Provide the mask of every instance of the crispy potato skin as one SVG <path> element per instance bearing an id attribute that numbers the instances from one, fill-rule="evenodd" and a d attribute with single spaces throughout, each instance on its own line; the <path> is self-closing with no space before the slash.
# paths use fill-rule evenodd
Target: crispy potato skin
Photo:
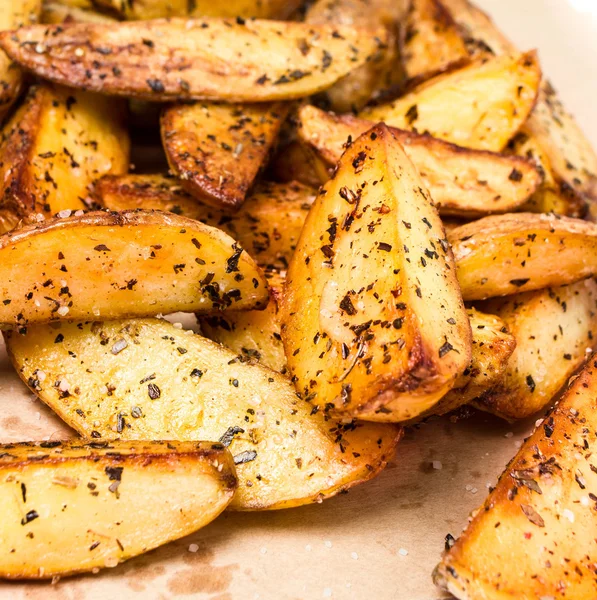
<path id="1" fill-rule="evenodd" d="M 387 40 L 385 30 L 365 30 L 350 26 L 308 25 L 303 23 L 260 20 L 205 19 L 163 19 L 115 24 L 71 24 L 30 26 L 17 31 L 0 33 L 0 45 L 12 59 L 41 77 L 77 88 L 109 94 L 140 98 L 152 101 L 185 100 L 215 100 L 231 102 L 260 102 L 300 98 L 323 90 L 376 55 Z"/>
<path id="2" fill-rule="evenodd" d="M 129 164 L 130 140 L 125 124 L 126 106 L 119 100 L 114 101 L 97 95 L 48 84 L 41 84 L 31 90 L 28 97 L 3 130 L 0 148 L 0 203 L 19 218 L 38 213 L 50 216 L 67 209 L 85 209 L 84 199 L 88 197 L 90 184 L 102 175 L 127 173 Z"/>
<path id="3" fill-rule="evenodd" d="M 513 211 L 524 204 L 540 186 L 542 179 L 540 172 L 529 162 L 517 157 L 506 157 L 499 154 L 463 148 L 427 135 L 392 128 L 393 133 L 417 168 L 441 215 L 471 218 Z M 322 170 L 333 168 L 339 160 L 347 144 L 369 129 L 374 123 L 349 115 L 336 116 L 306 104 L 299 111 L 299 124 L 298 131 L 300 139 L 313 150 L 324 164 Z"/>
<path id="4" fill-rule="evenodd" d="M 181 188 L 179 181 L 159 175 L 128 175 L 121 177 L 106 177 L 95 184 L 95 198 L 102 205 L 112 210 L 145 209 L 157 209 L 176 213 L 221 229 L 237 240 L 261 266 L 286 269 L 291 258 L 316 191 L 297 182 L 283 183 L 260 182 L 239 210 L 234 213 L 216 209 L 198 203 Z"/>
<path id="5" fill-rule="evenodd" d="M 99 323 L 61 323 L 57 329 L 52 325 L 33 327 L 25 337 L 15 332 L 7 338 L 11 358 L 23 380 L 65 421 L 84 436 L 136 439 L 222 439 L 235 457 L 240 486 L 231 506 L 239 510 L 257 510 L 292 507 L 320 500 L 376 475 L 391 457 L 401 429 L 389 425 L 341 423 L 329 419 L 322 413 L 312 414 L 310 405 L 298 398 L 289 380 L 263 366 L 249 363 L 230 350 L 188 331 L 182 331 L 166 321 L 149 319 Z M 64 383 L 56 388 L 51 384 L 56 376 Z M 68 395 L 63 392 L 66 382 L 70 385 Z"/>
<path id="6" fill-rule="evenodd" d="M 257 175 L 265 164 L 288 112 L 288 105 L 283 103 L 234 105 L 209 103 L 175 105 L 164 110 L 161 119 L 161 132 L 164 149 L 171 169 L 180 179 L 183 186 L 189 193 L 206 204 L 219 208 L 236 209 L 242 204 Z"/>
<path id="7" fill-rule="evenodd" d="M 516 349 L 510 358 L 500 380 L 492 387 L 479 394 L 474 403 L 477 408 L 490 412 L 510 421 L 525 418 L 544 408 L 572 375 L 584 362 L 597 334 L 597 285 L 592 278 L 571 285 L 520 294 L 501 300 L 494 300 L 482 303 L 482 308 L 499 316 L 517 341 Z"/>
<path id="8" fill-rule="evenodd" d="M 117 23 L 117 19 L 103 13 L 95 12 L 89 4 L 81 3 L 84 6 L 71 6 L 60 1 L 57 2 L 44 0 L 41 13 L 40 22 L 46 24 L 59 24 L 65 22 L 92 23 Z"/>
<path id="9" fill-rule="evenodd" d="M 411 419 L 432 406 L 447 392 L 469 364 L 471 349 L 470 325 L 456 283 L 451 253 L 444 239 L 444 231 L 436 211 L 414 167 L 389 129 L 380 124 L 354 142 L 342 157 L 335 177 L 322 188 L 310 212 L 289 268 L 281 306 L 282 335 L 289 367 L 299 392 L 321 410 L 331 410 L 369 420 L 396 421 Z"/>
<path id="10" fill-rule="evenodd" d="M 190 219 L 167 213 L 147 211 L 127 211 L 119 213 L 97 211 L 77 216 L 52 219 L 37 225 L 26 226 L 0 237 L 0 256 L 4 255 L 0 292 L 3 300 L 0 310 L 0 323 L 25 329 L 29 323 L 65 319 L 103 319 L 162 314 L 179 311 L 226 309 L 232 306 L 249 309 L 265 306 L 269 298 L 265 278 L 254 262 L 234 240 L 221 231 Z"/>
<path id="11" fill-rule="evenodd" d="M 518 213 L 486 217 L 459 227 L 450 232 L 449 237 L 456 263 L 459 283 L 465 300 L 479 300 L 572 283 L 597 273 L 597 225 L 581 220 L 553 215 L 526 213 Z"/>
<path id="12" fill-rule="evenodd" d="M 53 442 L 10 444 L 0 446 L 0 494 L 3 510 L 0 532 L 3 542 L 0 548 L 0 577 L 12 579 L 40 579 L 85 572 L 105 567 L 110 567 L 163 544 L 196 531 L 217 517 L 231 501 L 237 484 L 232 457 L 222 445 L 209 442 L 87 442 L 75 440 L 68 442 Z"/>
<path id="13" fill-rule="evenodd" d="M 373 121 L 384 121 L 388 125 L 400 128 L 427 132 L 433 136 L 468 148 L 500 152 L 524 123 L 534 107 L 541 79 L 541 71 L 535 51 L 524 54 L 507 55 L 484 61 L 478 60 L 463 68 L 432 78 L 397 100 L 361 111 L 360 117 Z"/>
<path id="14" fill-rule="evenodd" d="M 597 597 L 597 585 L 594 573 L 597 557 L 594 538 L 595 524 L 595 504 L 591 491 L 597 488 L 593 448 L 595 437 L 597 406 L 597 358 L 593 356 L 581 374 L 575 379 L 553 411 L 525 442 L 463 534 L 445 555 L 435 574 L 435 582 L 462 600 L 534 600 L 538 598 L 571 599 L 587 599 Z"/>

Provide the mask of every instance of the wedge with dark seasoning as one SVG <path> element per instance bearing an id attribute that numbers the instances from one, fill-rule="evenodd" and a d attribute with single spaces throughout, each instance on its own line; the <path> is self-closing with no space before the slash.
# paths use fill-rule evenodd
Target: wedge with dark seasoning
<path id="1" fill-rule="evenodd" d="M 502 319 L 516 340 L 516 348 L 499 380 L 489 389 L 484 390 L 475 400 L 475 406 L 511 421 L 525 418 L 544 408 L 548 404 L 569 378 L 585 361 L 597 338 L 597 285 L 592 278 L 574 284 L 515 295 L 505 299 L 493 300 L 482 304 L 483 309 L 496 314 Z"/>
<path id="2" fill-rule="evenodd" d="M 246 309 L 264 307 L 269 298 L 265 279 L 257 266 L 237 242 L 218 229 L 172 214 L 147 211 L 128 211 L 117 213 L 99 211 L 80 215 L 54 219 L 21 228 L 0 237 L 0 262 L 2 273 L 0 287 L 0 324 L 26 329 L 30 323 L 58 320 L 122 318 L 128 316 L 150 316 L 179 311 Z"/>
<path id="3" fill-rule="evenodd" d="M 382 123 L 357 139 L 341 158 L 336 176 L 322 188 L 310 212 L 289 268 L 281 306 L 282 335 L 289 367 L 299 393 L 318 410 L 380 421 L 399 421 L 411 419 L 428 410 L 450 389 L 469 364 L 471 355 L 471 329 L 456 280 L 453 259 L 437 212 L 415 168 L 390 130 Z"/>
<path id="4" fill-rule="evenodd" d="M 209 103 L 175 105 L 164 110 L 161 119 L 161 134 L 165 152 L 172 172 L 179 177 L 184 188 L 192 195 L 203 202 L 212 206 L 234 209 L 241 205 L 267 159 L 288 111 L 284 103 L 267 104 L 269 103 L 236 105 Z"/>
<path id="5" fill-rule="evenodd" d="M 444 216 L 472 217 L 513 211 L 529 200 L 542 182 L 541 172 L 531 163 L 518 157 L 509 157 L 499 154 L 463 148 L 427 135 L 392 128 L 392 132 L 402 145 L 406 153 L 416 166 L 440 213 Z M 311 149 L 322 164 L 318 171 L 322 176 L 328 171 L 332 171 L 348 144 L 372 126 L 372 122 L 349 115 L 336 116 L 306 104 L 299 111 L 299 122 L 298 133 L 302 142 Z"/>
<path id="6" fill-rule="evenodd" d="M 584 599 L 597 597 L 597 580 L 595 576 L 595 552 L 596 503 L 594 491 L 597 487 L 597 468 L 594 451 L 597 408 L 597 358 L 594 354 L 580 376 L 575 378 L 555 409 L 538 426 L 503 473 L 496 487 L 476 513 L 465 531 L 445 555 L 435 573 L 435 582 L 461 600 L 486 600 L 567 598 Z"/>
<path id="7" fill-rule="evenodd" d="M 162 19 L 114 24 L 70 24 L 26 27 L 14 32 L 0 32 L 0 45 L 12 59 L 41 77 L 77 88 L 110 94 L 159 101 L 192 99 L 237 102 L 271 101 L 304 97 L 323 90 L 374 56 L 385 43 L 385 29 L 373 31 L 350 26 L 308 25 L 302 23 L 259 20 L 206 19 Z"/>
<path id="8" fill-rule="evenodd" d="M 0 577 L 11 579 L 43 579 L 113 567 L 126 560 L 196 531 L 216 518 L 231 501 L 237 484 L 232 457 L 223 445 L 210 442 L 88 442 L 74 440 L 0 445 L 0 497 L 2 505 L 0 560 Z"/>
<path id="9" fill-rule="evenodd" d="M 136 439 L 220 440 L 234 455 L 240 484 L 231 507 L 242 510 L 284 508 L 322 500 L 376 475 L 392 456 L 401 431 L 395 426 L 331 420 L 297 397 L 293 386 L 288 379 L 192 332 L 181 330 L 165 320 L 146 319 L 100 323 L 64 323 L 34 327 L 24 336 L 14 332 L 7 339 L 12 360 L 20 375 L 33 391 L 73 428 L 86 437 Z"/>
<path id="10" fill-rule="evenodd" d="M 465 300 L 479 300 L 549 287 L 569 284 L 597 273 L 597 225 L 577 219 L 544 214 L 520 213 L 486 217 L 459 227 L 450 232 L 449 237 L 457 267 L 458 280 Z"/>
<path id="11" fill-rule="evenodd" d="M 478 60 L 463 68 L 433 78 L 392 102 L 366 109 L 359 114 L 362 118 L 374 121 L 383 121 L 388 125 L 427 133 L 446 141 L 470 148 L 500 152 L 525 122 L 534 107 L 541 79 L 541 72 L 536 52 L 500 56 L 486 61 Z"/>
<path id="12" fill-rule="evenodd" d="M 281 269 L 286 268 L 294 250 L 316 191 L 297 182 L 285 183 L 260 182 L 249 196 L 240 209 L 233 213 L 212 208 L 197 202 L 182 189 L 178 180 L 158 175 L 129 175 L 120 177 L 106 177 L 95 184 L 95 198 L 105 207 L 117 211 L 140 208 L 170 211 L 221 229 L 239 242 L 260 265 L 267 266 L 273 265 Z"/>

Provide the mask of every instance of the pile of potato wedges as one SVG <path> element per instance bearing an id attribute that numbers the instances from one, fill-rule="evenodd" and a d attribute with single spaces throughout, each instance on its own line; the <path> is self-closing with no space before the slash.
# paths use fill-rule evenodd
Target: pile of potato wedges
<path id="1" fill-rule="evenodd" d="M 591 534 L 597 519 L 597 463 L 591 462 L 596 433 L 597 357 L 591 358 L 597 322 L 597 156 L 542 71 L 536 51 L 516 48 L 469 0 L 236 0 L 212 4 L 157 0 L 0 0 L 0 325 L 12 365 L 27 387 L 81 436 L 71 441 L 0 445 L 0 501 L 5 509 L 0 530 L 0 578 L 50 578 L 109 567 L 201 528 L 226 509 L 250 511 L 286 508 L 323 500 L 377 475 L 392 458 L 405 426 L 470 405 L 513 422 L 548 408 L 572 375 L 587 365 L 517 454 L 461 538 L 447 550 L 433 577 L 458 598 L 587 598 L 597 596 L 597 554 Z M 195 314 L 197 327 L 183 327 L 169 314 Z"/>

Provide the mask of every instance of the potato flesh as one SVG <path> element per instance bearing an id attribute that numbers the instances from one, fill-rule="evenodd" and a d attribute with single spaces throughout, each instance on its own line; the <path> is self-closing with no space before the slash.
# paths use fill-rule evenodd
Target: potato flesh
<path id="1" fill-rule="evenodd" d="M 112 210 L 125 210 L 138 208 L 170 211 L 221 229 L 239 242 L 260 265 L 285 269 L 290 261 L 315 193 L 313 189 L 295 182 L 285 184 L 265 182 L 260 183 L 237 212 L 231 213 L 215 209 L 198 203 L 184 192 L 177 181 L 160 175 L 131 175 L 123 177 L 108 177 L 101 180 L 95 186 L 96 198 L 102 205 Z"/>
<path id="2" fill-rule="evenodd" d="M 518 158 L 462 148 L 427 135 L 420 135 L 402 130 L 392 129 L 395 135 L 403 146 L 406 153 L 416 166 L 441 215 L 473 217 L 513 211 L 526 202 L 541 183 L 541 173 L 528 162 Z M 372 126 L 371 122 L 348 115 L 336 116 L 308 105 L 299 110 L 300 124 L 298 130 L 301 140 L 315 150 L 328 166 L 333 167 L 341 157 L 348 140 L 355 139 Z"/>
<path id="3" fill-rule="evenodd" d="M 486 217 L 455 229 L 449 235 L 456 263 L 458 279 L 465 300 L 479 300 L 572 283 L 597 273 L 597 225 L 576 219 L 551 215 L 527 213 L 519 213 Z"/>
<path id="4" fill-rule="evenodd" d="M 470 327 L 455 280 L 451 254 L 444 240 L 443 227 L 414 167 L 389 129 L 380 124 L 353 143 L 341 159 L 336 176 L 323 187 L 310 212 L 288 271 L 286 286 L 281 305 L 282 334 L 289 368 L 299 392 L 321 410 L 331 410 L 371 420 L 399 421 L 412 418 L 429 408 L 450 389 L 470 361 Z"/>
<path id="5" fill-rule="evenodd" d="M 380 471 L 393 453 L 400 431 L 394 426 L 370 424 L 342 424 L 325 418 L 322 413 L 312 414 L 310 405 L 297 398 L 293 386 L 287 379 L 260 365 L 246 363 L 232 351 L 188 331 L 182 331 L 168 322 L 150 319 L 100 323 L 64 323 L 33 328 L 24 336 L 15 333 L 6 340 L 13 363 L 24 381 L 67 423 L 84 436 L 129 439 L 228 440 L 230 450 L 238 462 L 237 470 L 241 483 L 232 505 L 235 509 L 248 510 L 283 508 L 317 501 L 371 477 Z"/>
<path id="6" fill-rule="evenodd" d="M 509 420 L 523 419 L 544 408 L 570 377 L 584 362 L 597 334 L 597 285 L 594 280 L 588 279 L 571 285 L 520 294 L 503 300 L 494 300 L 483 304 L 483 309 L 496 314 L 502 319 L 516 340 L 517 345 L 500 380 L 494 386 L 475 399 L 475 406 Z"/>
<path id="7" fill-rule="evenodd" d="M 374 56 L 385 42 L 385 30 L 373 31 L 344 26 L 317 26 L 300 23 L 259 20 L 206 19 L 158 19 L 150 21 L 113 24 L 80 24 L 32 26 L 13 32 L 0 33 L 0 46 L 18 63 L 45 79 L 92 91 L 158 101 L 194 99 L 234 102 L 258 102 L 300 98 L 323 90 Z"/>
<path id="8" fill-rule="evenodd" d="M 0 533 L 3 542 L 0 549 L 0 578 L 47 578 L 114 566 L 127 559 L 198 530 L 216 517 L 231 501 L 237 483 L 231 455 L 221 445 L 210 443 L 115 442 L 108 444 L 86 444 L 80 441 L 0 445 L 0 493 L 3 509 Z"/>
<path id="9" fill-rule="evenodd" d="M 520 55 L 508 55 L 491 59 L 485 62 L 477 61 L 466 67 L 431 79 L 395 101 L 362 111 L 358 116 L 373 121 L 383 121 L 388 125 L 400 128 L 426 132 L 436 137 L 468 148 L 500 152 L 524 123 L 534 106 L 541 78 L 541 72 L 535 51 Z"/>
<path id="10" fill-rule="evenodd" d="M 4 255 L 1 289 L 0 323 L 25 328 L 31 323 L 63 319 L 103 319 L 162 314 L 179 311 L 211 310 L 234 307 L 256 308 L 268 301 L 267 282 L 253 261 L 234 240 L 219 230 L 176 215 L 145 211 L 130 211 L 122 213 L 92 212 L 84 215 L 51 220 L 36 226 L 29 226 L 0 238 L 0 256 Z"/>
<path id="11" fill-rule="evenodd" d="M 594 576 L 595 552 L 595 502 L 591 491 L 597 488 L 593 447 L 595 443 L 597 383 L 597 358 L 593 356 L 584 370 L 573 382 L 554 410 L 526 441 L 501 477 L 497 485 L 455 544 L 445 555 L 435 574 L 436 582 L 462 600 L 491 600 L 551 598 L 593 598 L 597 596 L 597 584 Z"/>

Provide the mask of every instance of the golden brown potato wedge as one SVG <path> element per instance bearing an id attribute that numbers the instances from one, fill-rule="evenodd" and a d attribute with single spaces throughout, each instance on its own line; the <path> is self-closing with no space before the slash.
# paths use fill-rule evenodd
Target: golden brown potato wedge
<path id="1" fill-rule="evenodd" d="M 508 464 L 497 485 L 453 547 L 447 551 L 435 573 L 435 582 L 462 600 L 504 600 L 514 598 L 525 600 L 556 598 L 585 599 L 597 597 L 597 581 L 594 575 L 596 556 L 595 551 L 596 503 L 594 494 L 597 484 L 594 448 L 597 425 L 597 358 L 593 356 L 584 371 L 574 380 L 554 410 L 525 442 L 512 462 Z"/>
<path id="2" fill-rule="evenodd" d="M 293 386 L 288 379 L 258 364 L 250 364 L 233 352 L 190 331 L 183 331 L 165 320 L 147 319 L 98 323 L 64 323 L 34 327 L 25 337 L 15 332 L 7 338 L 12 360 L 25 382 L 72 427 L 85 436 L 136 439 L 219 440 L 229 447 L 234 457 L 240 484 L 231 507 L 243 510 L 284 508 L 321 500 L 376 475 L 392 455 L 401 430 L 394 426 L 373 424 L 341 423 L 331 420 L 297 397 Z"/>
<path id="3" fill-rule="evenodd" d="M 525 203 L 538 188 L 542 179 L 540 172 L 533 164 L 518 157 L 508 157 L 490 152 L 466 149 L 432 137 L 392 128 L 392 132 L 403 146 L 406 153 L 415 165 L 441 214 L 462 217 L 473 217 L 513 211 Z M 325 170 L 334 168 L 348 144 L 372 126 L 371 122 L 349 115 L 338 116 L 320 110 L 310 105 L 300 108 L 298 132 L 301 140 L 312 149 L 325 164 L 318 170 L 323 174 Z"/>
<path id="4" fill-rule="evenodd" d="M 418 78 L 424 78 L 430 75 L 444 71 L 456 63 L 467 63 L 469 59 L 469 53 L 456 23 L 449 12 L 440 0 L 411 0 L 409 10 L 401 28 L 400 49 L 400 55 L 407 77 L 411 79 Z"/>
<path id="5" fill-rule="evenodd" d="M 113 24 L 78 24 L 31 26 L 12 32 L 0 32 L 0 45 L 12 59 L 41 77 L 77 88 L 110 94 L 159 101 L 192 99 L 237 102 L 271 101 L 304 97 L 323 90 L 376 55 L 386 42 L 385 30 L 371 31 L 349 26 L 309 25 L 303 23 L 260 20 L 207 19 L 161 19 Z"/>
<path id="6" fill-rule="evenodd" d="M 465 300 L 479 300 L 572 283 L 597 273 L 597 225 L 582 220 L 544 214 L 518 213 L 486 217 L 466 224 L 450 232 L 449 237 L 457 267 L 458 280 Z"/>
<path id="7" fill-rule="evenodd" d="M 29 323 L 60 320 L 123 318 L 127 316 L 150 316 L 178 311 L 219 310 L 231 307 L 250 309 L 266 305 L 269 297 L 265 277 L 240 245 L 222 231 L 199 222 L 172 214 L 148 211 L 98 212 L 46 220 L 40 224 L 26 226 L 0 237 L 1 293 L 0 324 L 26 328 Z"/>
<path id="8" fill-rule="evenodd" d="M 243 202 L 257 175 L 265 164 L 288 112 L 288 105 L 283 103 L 243 104 L 239 105 L 208 103 L 174 105 L 164 110 L 161 120 L 161 132 L 163 144 L 171 170 L 179 177 L 183 186 L 189 193 L 205 203 L 218 208 L 238 208 Z"/>
<path id="9" fill-rule="evenodd" d="M 267 172 L 272 180 L 282 182 L 288 182 L 297 181 L 305 185 L 316 189 L 330 177 L 326 174 L 322 175 L 318 166 L 314 161 L 310 151 L 301 144 L 297 139 L 294 141 L 279 147 L 268 167 Z"/>
<path id="10" fill-rule="evenodd" d="M 266 273 L 270 294 L 270 300 L 268 305 L 263 311 L 234 311 L 226 314 L 198 315 L 198 320 L 203 334 L 208 338 L 229 348 L 237 354 L 248 360 L 255 360 L 275 371 L 285 374 L 287 370 L 287 363 L 281 336 L 281 325 L 279 317 L 279 304 L 283 290 L 285 279 L 279 272 L 270 270 Z"/>
<path id="11" fill-rule="evenodd" d="M 597 339 L 597 285 L 592 278 L 571 285 L 524 293 L 501 300 L 493 300 L 482 304 L 483 310 L 497 314 L 504 322 L 516 340 L 517 346 L 500 381 L 476 399 L 474 405 L 508 420 L 523 419 L 544 408 L 568 379 L 586 359 L 593 345 L 593 338 Z"/>
<path id="12" fill-rule="evenodd" d="M 416 170 L 390 129 L 380 123 L 354 142 L 342 157 L 335 177 L 322 188 L 311 209 L 289 268 L 280 310 L 283 340 L 289 368 L 300 394 L 321 410 L 353 415 L 370 420 L 397 421 L 411 419 L 430 408 L 450 389 L 469 364 L 471 353 L 471 330 L 455 277 L 453 259 L 437 212 Z"/>
<path id="13" fill-rule="evenodd" d="M 260 265 L 286 269 L 291 258 L 316 192 L 312 189 L 295 182 L 283 184 L 279 183 L 260 182 L 239 210 L 234 213 L 218 210 L 198 203 L 181 188 L 179 181 L 159 175 L 129 175 L 120 177 L 105 177 L 95 184 L 95 196 L 100 204 L 110 209 L 119 211 L 138 208 L 164 210 L 192 218 L 221 229 L 239 242 Z"/>
<path id="14" fill-rule="evenodd" d="M 61 2 L 45 1 L 43 3 L 40 21 L 45 24 L 59 24 L 65 22 L 92 23 L 116 23 L 117 19 L 102 13 L 94 11 L 92 7 L 86 7 L 70 6 Z"/>
<path id="15" fill-rule="evenodd" d="M 40 16 L 42 0 L 0 0 L 0 31 L 16 29 L 36 22 Z M 22 84 L 22 72 L 4 52 L 0 51 L 0 124 L 21 92 Z"/>
<path id="16" fill-rule="evenodd" d="M 237 484 L 232 457 L 223 445 L 210 442 L 85 442 L 75 440 L 68 442 L 49 442 L 0 445 L 0 495 L 3 513 L 0 529 L 2 540 L 0 548 L 0 577 L 12 579 L 39 579 L 84 572 L 115 566 L 121 562 L 200 529 L 220 514 L 232 500 Z"/>
<path id="17" fill-rule="evenodd" d="M 433 78 L 393 102 L 366 109 L 358 116 L 374 121 L 383 121 L 392 126 L 429 133 L 435 137 L 469 148 L 499 152 L 524 123 L 534 106 L 541 78 L 541 71 L 535 51 L 524 54 L 507 55 L 484 61 L 476 61 L 465 67 Z"/>
<path id="18" fill-rule="evenodd" d="M 76 91 L 50 84 L 41 84 L 31 90 L 29 96 L 5 127 L 0 146 L 0 204 L 19 217 L 40 213 L 50 216 L 63 210 L 85 208 L 90 184 L 96 179 L 107 174 L 122 174 L 128 171 L 130 142 L 125 123 L 125 106 L 120 100 L 114 101 L 91 93 Z"/>

